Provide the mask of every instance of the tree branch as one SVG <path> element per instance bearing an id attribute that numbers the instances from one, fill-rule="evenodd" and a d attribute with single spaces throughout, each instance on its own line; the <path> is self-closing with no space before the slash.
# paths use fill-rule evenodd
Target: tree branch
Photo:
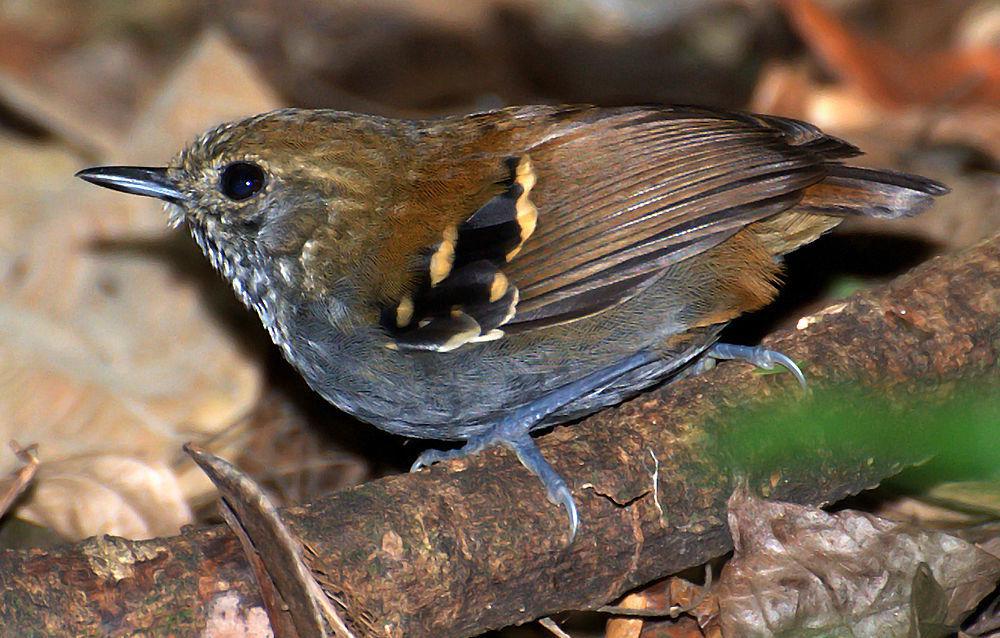
<path id="1" fill-rule="evenodd" d="M 467 636 L 563 610 L 597 607 L 638 585 L 700 563 L 730 549 L 725 506 L 734 482 L 733 464 L 720 453 L 720 442 L 740 431 L 737 415 L 767 399 L 800 396 L 790 375 L 760 375 L 744 364 L 722 364 L 714 371 L 667 386 L 542 437 L 542 451 L 573 488 L 583 523 L 575 543 L 567 548 L 565 514 L 547 502 L 542 487 L 506 451 L 496 450 L 415 474 L 388 477 L 282 512 L 287 526 L 305 544 L 310 565 L 359 636 Z M 208 624 L 235 621 L 248 636 L 267 623 L 239 542 L 223 527 L 189 530 L 177 537 L 135 542 L 106 537 L 53 551 L 6 551 L 0 554 L 0 607 L 5 631 L 21 635 L 122 635 L 141 629 L 178 636 L 201 635 Z M 955 381 L 988 374 L 995 380 L 1000 344 L 1000 236 L 960 254 L 933 260 L 879 290 L 863 293 L 800 322 L 799 329 L 781 333 L 766 342 L 800 362 L 813 388 L 833 387 L 844 382 L 874 387 L 904 403 L 916 380 L 945 399 L 959 386 Z M 774 497 L 801 503 L 828 503 L 869 487 L 928 454 L 915 422 L 908 431 L 890 428 L 834 452 L 829 447 L 795 448 L 796 459 L 768 457 L 769 466 L 752 467 L 751 484 Z"/>

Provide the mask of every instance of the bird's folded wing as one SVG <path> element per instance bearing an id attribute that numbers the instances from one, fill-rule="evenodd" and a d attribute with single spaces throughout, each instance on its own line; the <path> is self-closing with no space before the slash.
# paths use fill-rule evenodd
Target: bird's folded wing
<path id="1" fill-rule="evenodd" d="M 501 338 L 506 334 L 573 321 L 613 307 L 635 295 L 667 266 L 712 248 L 751 223 L 774 215 L 800 201 L 803 190 L 826 176 L 825 162 L 856 154 L 854 147 L 795 120 L 689 109 L 641 109 L 580 116 L 561 133 L 504 160 L 507 177 L 500 192 L 461 223 L 446 229 L 440 242 L 428 249 L 414 292 L 383 312 L 383 321 L 394 337 L 393 347 L 448 351 L 470 342 Z"/>

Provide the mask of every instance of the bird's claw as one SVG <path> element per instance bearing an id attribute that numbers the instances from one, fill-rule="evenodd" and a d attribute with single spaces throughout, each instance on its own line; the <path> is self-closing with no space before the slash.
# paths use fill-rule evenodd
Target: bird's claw
<path id="1" fill-rule="evenodd" d="M 546 489 L 548 500 L 554 504 L 565 508 L 569 519 L 569 535 L 568 544 L 573 543 L 579 524 L 579 517 L 577 508 L 571 492 L 565 481 L 545 459 L 532 437 L 526 431 L 519 435 L 504 439 L 503 443 L 515 452 L 518 458 L 525 467 L 538 477 Z"/>
<path id="2" fill-rule="evenodd" d="M 463 447 L 447 451 L 429 450 L 422 453 L 413 464 L 411 472 L 436 462 L 458 458 L 477 452 L 496 443 L 502 444 L 514 451 L 523 465 L 540 479 L 546 489 L 548 498 L 554 504 L 565 507 L 569 520 L 569 543 L 573 541 L 579 526 L 579 514 L 571 493 L 566 483 L 544 457 L 531 436 L 531 429 L 562 407 L 625 374 L 654 360 L 656 356 L 646 351 L 640 351 L 614 365 L 596 371 L 558 389 L 542 398 L 522 406 L 488 430 L 469 439 Z"/>
<path id="3" fill-rule="evenodd" d="M 453 460 L 465 457 L 478 452 L 492 444 L 501 441 L 487 432 L 487 435 L 476 436 L 469 439 L 463 446 L 448 450 L 427 449 L 420 454 L 411 466 L 410 472 L 415 472 L 439 462 Z"/>
<path id="4" fill-rule="evenodd" d="M 410 472 L 416 472 L 423 468 L 428 467 L 438 462 L 448 460 L 452 458 L 457 458 L 457 455 L 448 455 L 459 450 L 449 450 L 445 451 L 433 449 L 429 449 L 422 452 L 413 463 L 410 468 Z"/>
<path id="5" fill-rule="evenodd" d="M 716 343 L 705 352 L 707 356 L 717 359 L 738 360 L 746 362 L 766 370 L 773 370 L 777 364 L 787 369 L 795 378 L 804 392 L 808 392 L 808 385 L 803 373 L 797 364 L 785 354 L 759 346 L 753 347 L 722 343 Z"/>
<path id="6" fill-rule="evenodd" d="M 558 485 L 546 485 L 548 500 L 555 505 L 564 507 L 568 516 L 569 522 L 569 536 L 568 543 L 572 544 L 579 524 L 579 516 L 577 508 L 571 492 L 565 482 L 560 478 Z"/>

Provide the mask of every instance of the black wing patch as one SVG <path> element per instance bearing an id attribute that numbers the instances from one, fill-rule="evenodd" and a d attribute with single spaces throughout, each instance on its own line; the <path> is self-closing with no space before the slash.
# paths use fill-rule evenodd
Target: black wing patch
<path id="1" fill-rule="evenodd" d="M 423 256 L 415 290 L 393 306 L 382 310 L 382 323 L 393 339 L 386 346 L 392 349 L 450 351 L 467 343 L 497 339 L 504 335 L 501 328 L 514 317 L 520 292 L 502 271 L 503 266 L 517 255 L 537 225 L 537 210 L 529 197 L 536 180 L 530 156 L 508 159 L 509 178 L 502 183 L 503 190 L 480 208 L 462 224 L 445 228 L 441 241 Z"/>

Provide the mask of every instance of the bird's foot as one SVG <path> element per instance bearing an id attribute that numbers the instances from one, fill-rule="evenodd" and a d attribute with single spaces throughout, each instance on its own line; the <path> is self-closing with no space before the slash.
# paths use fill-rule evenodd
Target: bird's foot
<path id="1" fill-rule="evenodd" d="M 420 454 L 411 467 L 411 473 L 437 462 L 456 459 L 477 453 L 488 447 L 497 444 L 503 445 L 515 452 L 522 465 L 538 477 L 546 488 L 548 498 L 553 504 L 565 507 L 569 520 L 570 528 L 569 543 L 573 542 L 579 521 L 577 508 L 566 482 L 545 459 L 530 433 L 528 423 L 511 421 L 499 424 L 483 434 L 470 438 L 463 447 L 450 450 L 427 450 Z"/>
<path id="2" fill-rule="evenodd" d="M 494 431 L 490 430 L 484 434 L 472 437 L 461 447 L 448 450 L 427 449 L 420 454 L 411 466 L 410 472 L 414 472 L 439 462 L 459 459 L 474 454 L 500 441 L 496 438 L 489 435 Z"/>
<path id="3" fill-rule="evenodd" d="M 410 470 L 414 471 L 438 461 L 455 459 L 475 453 L 495 444 L 501 444 L 514 451 L 523 465 L 540 479 L 547 491 L 548 499 L 554 504 L 565 508 L 569 519 L 570 529 L 569 542 L 572 543 L 579 525 L 578 511 L 569 488 L 564 480 L 545 459 L 530 433 L 532 429 L 563 406 L 613 381 L 623 374 L 652 361 L 655 356 L 643 350 L 617 363 L 587 375 L 515 410 L 511 414 L 484 433 L 469 439 L 463 447 L 448 451 L 428 450 L 421 454 Z"/>
<path id="4" fill-rule="evenodd" d="M 503 444 L 513 450 L 524 467 L 536 475 L 546 489 L 548 500 L 555 505 L 565 507 L 569 521 L 569 536 L 568 543 L 573 543 L 579 522 L 578 510 L 570 490 L 565 481 L 546 460 L 532 437 L 525 431 L 523 436 L 504 440 Z"/>
<path id="5" fill-rule="evenodd" d="M 705 355 L 714 359 L 729 360 L 737 360 L 746 362 L 766 370 L 773 370 L 778 364 L 793 374 L 804 392 L 808 392 L 808 387 L 805 377 L 796 363 L 790 358 L 782 353 L 759 346 L 753 347 L 722 343 L 717 343 L 706 350 Z"/>

